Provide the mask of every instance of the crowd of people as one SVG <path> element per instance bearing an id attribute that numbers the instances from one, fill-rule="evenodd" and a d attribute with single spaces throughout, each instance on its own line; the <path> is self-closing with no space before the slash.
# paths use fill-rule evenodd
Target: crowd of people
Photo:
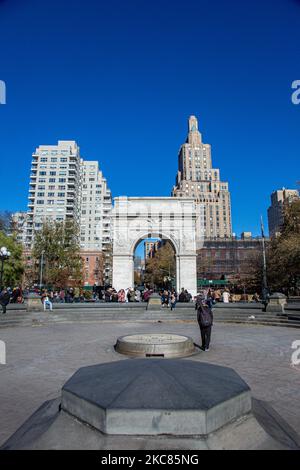
<path id="1" fill-rule="evenodd" d="M 154 290 L 145 286 L 143 290 L 129 287 L 118 291 L 112 287 L 104 288 L 95 285 L 91 292 L 78 287 L 73 287 L 49 290 L 40 290 L 37 286 L 33 290 L 40 295 L 45 310 L 48 306 L 52 310 L 52 303 L 75 303 L 91 301 L 92 302 L 116 302 L 120 303 L 131 302 L 147 302 Z M 162 306 L 174 310 L 177 303 L 196 301 L 186 289 L 182 288 L 180 294 L 173 288 L 171 289 L 162 289 L 157 292 L 161 298 L 161 302 Z M 226 288 L 222 289 L 216 289 L 209 288 L 200 291 L 200 295 L 206 300 L 207 304 L 211 307 L 218 302 L 228 303 L 234 301 L 234 295 Z M 29 289 L 22 290 L 20 286 L 13 288 L 4 288 L 0 294 L 0 303 L 4 314 L 6 311 L 6 306 L 10 303 L 24 303 L 24 297 L 29 293 Z M 258 294 L 254 294 L 251 299 L 256 302 L 261 301 Z M 247 301 L 249 296 L 241 295 L 241 301 Z"/>
<path id="2" fill-rule="evenodd" d="M 237 301 L 238 297 L 238 301 L 245 302 L 252 301 L 257 303 L 263 301 L 257 293 L 253 295 L 249 295 L 245 293 L 241 294 L 237 296 L 234 292 L 231 292 L 228 288 L 220 289 L 214 289 L 210 288 L 208 289 L 204 289 L 199 292 L 202 295 L 207 299 L 211 305 L 212 305 L 218 302 L 229 303 Z"/>
<path id="3" fill-rule="evenodd" d="M 6 308 L 9 303 L 20 304 L 24 303 L 24 298 L 22 288 L 18 286 L 14 288 L 7 287 L 9 288 L 3 288 L 0 293 L 0 304 L 2 308 L 2 313 L 5 314 L 6 312 Z"/>
<path id="4" fill-rule="evenodd" d="M 131 288 L 130 287 L 125 289 L 121 289 L 117 291 L 113 288 L 109 288 L 105 290 L 104 294 L 104 298 L 105 302 L 117 302 L 121 303 L 130 302 L 148 302 L 150 295 L 155 292 L 153 289 L 146 287 L 143 290 Z M 192 300 L 192 296 L 186 289 L 182 289 L 181 293 L 178 295 L 175 289 L 163 289 L 157 292 L 161 299 L 161 303 L 163 307 L 169 307 L 173 310 L 175 307 L 177 302 L 189 302 Z"/>
<path id="5" fill-rule="evenodd" d="M 63 289 L 63 288 L 55 290 L 43 290 L 42 293 L 42 300 L 45 295 L 49 296 L 49 301 L 52 303 L 74 303 L 85 302 L 86 298 L 86 294 L 84 290 L 78 287 L 71 287 L 69 288 Z"/>

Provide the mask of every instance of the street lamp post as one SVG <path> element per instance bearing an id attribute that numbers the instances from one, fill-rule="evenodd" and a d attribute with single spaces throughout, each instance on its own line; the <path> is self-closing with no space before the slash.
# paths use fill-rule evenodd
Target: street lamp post
<path id="1" fill-rule="evenodd" d="M 263 279 L 262 298 L 264 306 L 264 311 L 266 311 L 266 309 L 268 302 L 268 294 L 267 275 L 266 258 L 265 239 L 263 223 L 263 219 L 261 215 L 261 227 L 262 243 L 263 263 Z"/>
<path id="2" fill-rule="evenodd" d="M 0 278 L 0 288 L 2 292 L 3 287 L 3 283 L 4 265 L 4 261 L 10 259 L 8 258 L 12 255 L 11 254 L 7 249 L 6 247 L 1 247 L 0 252 L 1 265 Z"/>
<path id="3" fill-rule="evenodd" d="M 42 287 L 43 274 L 43 270 L 44 256 L 45 251 L 43 250 L 41 254 L 40 271 L 40 291 Z"/>

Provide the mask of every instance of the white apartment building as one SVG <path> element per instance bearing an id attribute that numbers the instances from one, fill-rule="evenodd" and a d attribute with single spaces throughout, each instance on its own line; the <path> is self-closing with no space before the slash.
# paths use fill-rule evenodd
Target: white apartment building
<path id="1" fill-rule="evenodd" d="M 111 277 L 111 218 L 112 202 L 111 191 L 108 189 L 107 182 L 99 168 L 98 161 L 87 161 L 81 160 L 81 179 L 80 234 L 80 245 L 82 251 L 101 251 L 104 255 L 104 278 L 106 283 L 110 283 Z"/>
<path id="2" fill-rule="evenodd" d="M 57 145 L 43 145 L 38 147 L 32 156 L 28 202 L 27 221 L 26 235 L 25 242 L 26 248 L 31 249 L 35 231 L 40 229 L 46 219 L 58 220 L 74 219 L 79 225 L 80 217 L 80 150 L 75 141 L 59 141 Z"/>
<path id="3" fill-rule="evenodd" d="M 270 237 L 274 237 L 280 233 L 282 226 L 284 222 L 284 215 L 285 207 L 292 203 L 294 200 L 299 198 L 299 194 L 298 190 L 294 189 L 289 189 L 284 188 L 274 191 L 271 195 L 271 205 L 268 209 L 268 221 L 269 231 Z"/>
<path id="4" fill-rule="evenodd" d="M 81 252 L 89 252 L 89 257 L 96 256 L 102 251 L 105 259 L 104 266 L 104 278 L 107 283 L 111 280 L 111 216 L 112 202 L 111 193 L 107 186 L 107 182 L 99 168 L 98 161 L 85 161 L 80 156 L 80 149 L 75 141 L 58 141 L 58 145 L 40 145 L 32 155 L 28 202 L 28 209 L 24 226 L 24 235 L 20 236 L 26 248 L 30 250 L 33 246 L 34 234 L 37 230 L 41 229 L 46 219 L 61 221 L 68 219 L 74 220 L 80 228 L 80 242 Z M 17 221 L 21 218 L 16 215 Z"/>

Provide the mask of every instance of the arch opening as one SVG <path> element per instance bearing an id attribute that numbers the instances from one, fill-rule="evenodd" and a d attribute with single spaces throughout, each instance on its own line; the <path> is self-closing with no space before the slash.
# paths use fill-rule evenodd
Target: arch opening
<path id="1" fill-rule="evenodd" d="M 143 291 L 147 289 L 157 292 L 164 290 L 176 290 L 176 250 L 174 245 L 170 239 L 161 237 L 141 237 L 135 244 L 135 248 L 133 252 L 134 284 L 135 288 Z"/>

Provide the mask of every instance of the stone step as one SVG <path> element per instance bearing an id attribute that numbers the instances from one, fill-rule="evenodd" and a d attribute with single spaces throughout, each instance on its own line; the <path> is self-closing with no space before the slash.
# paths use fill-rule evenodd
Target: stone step
<path id="1" fill-rule="evenodd" d="M 12 326 L 33 326 L 45 325 L 53 323 L 96 323 L 116 321 L 121 322 L 196 322 L 196 313 L 194 309 L 178 308 L 173 311 L 162 309 L 158 311 L 147 311 L 144 309 L 140 309 L 121 308 L 114 311 L 104 307 L 100 309 L 88 309 L 78 308 L 73 310 L 69 309 L 57 309 L 52 312 L 44 312 L 8 311 L 6 315 L 0 315 L 0 328 Z M 292 317 L 286 314 L 281 316 L 275 314 L 265 313 L 258 310 L 254 311 L 250 309 L 242 309 L 238 311 L 235 309 L 214 309 L 214 322 L 256 324 L 275 326 L 284 326 L 300 328 L 300 322 L 296 315 Z M 249 318 L 250 315 L 254 315 L 254 319 Z"/>
<path id="2" fill-rule="evenodd" d="M 289 326 L 291 325 L 300 328 L 299 322 L 287 321 L 289 322 L 284 322 L 272 320 L 271 319 L 267 321 L 263 320 L 249 320 L 247 321 L 239 319 L 230 319 L 220 319 L 215 322 L 218 323 L 233 323 L 256 324 L 272 325 L 285 326 Z M 53 324 L 74 323 L 72 319 L 65 318 L 55 321 L 48 320 L 39 322 L 25 321 L 9 321 L 0 323 L 0 328 L 12 326 L 29 326 L 33 327 L 41 325 Z M 145 319 L 136 320 L 137 323 L 142 322 L 157 322 L 159 321 L 163 323 L 176 322 L 181 322 L 196 323 L 196 321 L 188 319 L 187 320 L 177 319 L 165 319 L 161 320 Z M 106 323 L 112 320 L 104 320 L 100 318 L 96 319 L 88 319 L 80 318 L 75 323 Z M 118 319 L 117 322 L 129 322 L 129 319 Z"/>
<path id="3" fill-rule="evenodd" d="M 83 312 L 63 312 L 59 313 L 55 312 L 51 313 L 39 313 L 31 314 L 33 313 L 18 314 L 8 313 L 4 316 L 0 315 L 0 323 L 8 319 L 20 320 L 27 319 L 34 319 L 38 320 L 43 319 L 52 319 L 69 318 L 73 319 L 84 318 L 94 318 L 113 319 L 118 318 L 122 319 L 126 318 L 130 319 L 151 318 L 162 318 L 166 319 L 173 318 L 184 319 L 189 318 L 193 319 L 197 317 L 195 312 L 189 313 L 183 312 L 142 312 L 138 313 L 118 312 Z M 235 318 L 248 319 L 250 315 L 249 312 L 245 313 L 225 312 L 214 312 L 214 318 L 217 319 Z M 297 316 L 294 317 L 285 315 L 267 314 L 260 313 L 253 315 L 256 319 L 269 319 L 273 318 L 287 321 L 289 316 L 290 319 L 297 320 Z"/>

